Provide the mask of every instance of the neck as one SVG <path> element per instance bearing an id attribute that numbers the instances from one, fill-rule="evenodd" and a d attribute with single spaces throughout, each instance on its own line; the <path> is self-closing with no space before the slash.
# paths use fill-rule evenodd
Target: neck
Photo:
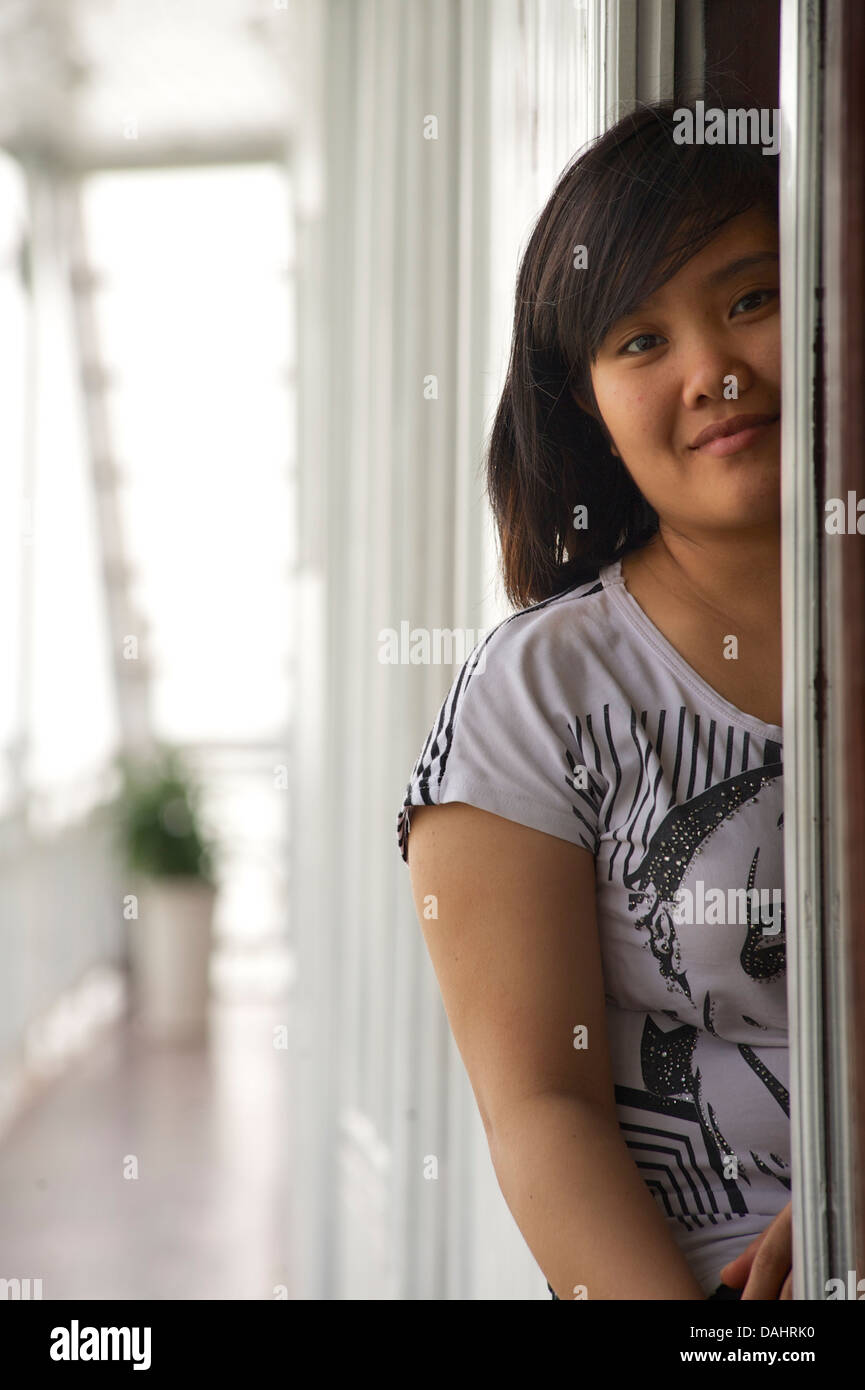
<path id="1" fill-rule="evenodd" d="M 661 522 L 658 533 L 644 549 L 644 564 L 658 579 L 678 595 L 722 617 L 751 625 L 775 624 L 781 629 L 781 536 L 779 523 L 725 536 L 690 536 L 671 529 Z"/>

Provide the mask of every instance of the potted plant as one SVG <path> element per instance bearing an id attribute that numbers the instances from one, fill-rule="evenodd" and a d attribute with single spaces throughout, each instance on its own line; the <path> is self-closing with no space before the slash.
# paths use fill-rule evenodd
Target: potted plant
<path id="1" fill-rule="evenodd" d="M 116 830 L 123 862 L 136 880 L 124 896 L 124 910 L 130 925 L 130 958 L 134 1020 L 138 1032 L 152 1041 L 191 1041 L 206 1038 L 209 1000 L 209 969 L 216 888 L 213 863 L 215 844 L 202 832 L 199 789 L 177 750 L 162 744 L 153 758 L 136 762 L 122 754 L 117 761 L 122 787 L 114 806 Z"/>

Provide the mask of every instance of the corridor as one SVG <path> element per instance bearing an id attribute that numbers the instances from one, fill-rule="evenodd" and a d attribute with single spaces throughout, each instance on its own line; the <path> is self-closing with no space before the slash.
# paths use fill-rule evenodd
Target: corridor
<path id="1" fill-rule="evenodd" d="M 51 1082 L 10 1127 L 0 1148 L 0 1278 L 42 1279 L 42 1299 L 143 1300 L 257 1300 L 294 1296 L 284 1253 L 290 1183 L 291 1049 L 274 1047 L 274 1030 L 287 1023 L 286 1007 L 276 1002 L 224 1002 L 211 1005 L 211 1043 L 200 1047 L 156 1047 L 137 1038 L 128 1023 L 115 1024 L 67 1074 Z"/>

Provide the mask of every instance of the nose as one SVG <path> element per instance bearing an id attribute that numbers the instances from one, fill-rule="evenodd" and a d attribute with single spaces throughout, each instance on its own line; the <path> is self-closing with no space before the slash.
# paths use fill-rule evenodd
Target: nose
<path id="1" fill-rule="evenodd" d="M 682 390 L 683 402 L 688 409 L 698 408 L 709 401 L 736 400 L 749 389 L 753 380 L 753 373 L 723 334 L 715 335 L 704 333 L 695 338 L 683 351 L 683 379 Z"/>

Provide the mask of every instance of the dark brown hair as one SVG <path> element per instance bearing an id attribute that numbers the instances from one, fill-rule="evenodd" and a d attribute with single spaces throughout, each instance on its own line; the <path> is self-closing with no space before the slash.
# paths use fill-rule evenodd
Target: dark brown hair
<path id="1" fill-rule="evenodd" d="M 534 226 L 518 272 L 512 344 L 506 380 L 493 422 L 487 453 L 487 489 L 496 524 L 506 594 L 515 607 L 528 606 L 594 576 L 598 568 L 645 544 L 658 529 L 658 517 L 612 449 L 605 426 L 576 402 L 579 397 L 597 411 L 590 368 L 610 328 L 663 285 L 733 217 L 757 207 L 777 222 L 778 158 L 756 145 L 675 144 L 674 111 L 685 109 L 673 101 L 639 106 L 568 163 Z M 588 508 L 588 529 L 574 529 L 574 508 L 581 503 Z M 586 269 L 575 269 L 575 247 L 586 246 Z"/>

